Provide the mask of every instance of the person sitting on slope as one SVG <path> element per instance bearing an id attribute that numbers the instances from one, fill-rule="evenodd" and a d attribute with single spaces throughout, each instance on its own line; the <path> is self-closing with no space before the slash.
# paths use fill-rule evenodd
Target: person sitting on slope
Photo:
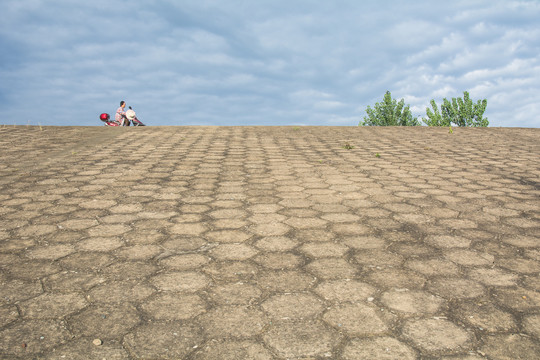
<path id="1" fill-rule="evenodd" d="M 129 120 L 126 119 L 126 113 L 124 110 L 126 105 L 125 101 L 121 101 L 120 103 L 120 107 L 116 110 L 115 119 L 121 126 L 124 126 L 124 122 Z"/>

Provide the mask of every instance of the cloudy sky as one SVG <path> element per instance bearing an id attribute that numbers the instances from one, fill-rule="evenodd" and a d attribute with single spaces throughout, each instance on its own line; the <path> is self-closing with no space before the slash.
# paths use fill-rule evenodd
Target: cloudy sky
<path id="1" fill-rule="evenodd" d="M 177 0 L 93 0 L 88 2 L 67 0 L 0 0 L 0 124 L 65 125 L 100 125 L 99 114 L 103 112 L 114 114 L 120 100 L 126 100 L 147 125 L 356 125 L 364 117 L 366 107 L 380 101 L 388 89 L 397 100 L 404 98 L 414 115 L 424 116 L 430 100 L 458 97 L 468 90 L 473 100 L 486 98 L 488 102 L 486 113 L 491 126 L 540 127 L 540 0 L 482 0 L 451 1 L 363 0 Z"/>

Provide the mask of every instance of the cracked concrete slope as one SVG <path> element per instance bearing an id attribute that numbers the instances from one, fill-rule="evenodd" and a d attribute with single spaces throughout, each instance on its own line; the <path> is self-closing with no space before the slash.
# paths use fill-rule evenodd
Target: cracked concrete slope
<path id="1" fill-rule="evenodd" d="M 117 129 L 93 127 L 3 127 L 0 132 L 0 358 L 76 359 L 394 359 L 439 358 L 464 359 L 534 359 L 540 354 L 540 129 L 461 129 L 419 128 L 296 127 L 154 127 Z"/>

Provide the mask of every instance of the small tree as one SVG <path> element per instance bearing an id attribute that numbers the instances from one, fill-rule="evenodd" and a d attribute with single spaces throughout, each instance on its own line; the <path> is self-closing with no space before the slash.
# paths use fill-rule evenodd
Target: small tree
<path id="1" fill-rule="evenodd" d="M 420 124 L 417 119 L 413 117 L 410 111 L 410 105 L 405 106 L 403 98 L 399 102 L 391 97 L 391 93 L 387 90 L 381 103 L 376 103 L 373 109 L 368 105 L 366 110 L 367 116 L 364 117 L 364 120 L 359 123 L 360 126 L 416 126 Z"/>
<path id="2" fill-rule="evenodd" d="M 460 127 L 487 127 L 489 124 L 488 119 L 483 117 L 483 114 L 487 106 L 487 99 L 478 100 L 476 104 L 471 100 L 467 91 L 464 91 L 463 99 L 461 98 L 452 98 L 451 102 L 445 98 L 441 107 L 441 113 L 438 112 L 436 104 L 434 100 L 430 102 L 433 108 L 433 112 L 427 107 L 426 111 L 428 118 L 423 118 L 422 121 L 429 126 L 449 126 L 453 124 Z"/>
<path id="3" fill-rule="evenodd" d="M 437 106 L 435 102 L 436 101 L 432 99 L 430 102 L 431 105 L 433 110 L 426 108 L 427 120 L 426 118 L 422 118 L 422 120 L 426 125 L 431 126 L 449 126 L 451 125 L 450 121 L 448 117 L 443 117 L 439 111 Z"/>

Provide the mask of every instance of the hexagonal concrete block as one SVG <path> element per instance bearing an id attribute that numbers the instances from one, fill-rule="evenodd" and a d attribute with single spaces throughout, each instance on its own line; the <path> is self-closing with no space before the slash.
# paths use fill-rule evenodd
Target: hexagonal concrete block
<path id="1" fill-rule="evenodd" d="M 444 256 L 449 260 L 457 264 L 465 266 L 488 266 L 494 264 L 495 258 L 494 256 L 488 253 L 483 253 L 465 249 L 456 249 L 456 250 L 445 252 Z"/>
<path id="2" fill-rule="evenodd" d="M 382 294 L 381 301 L 386 307 L 406 315 L 413 315 L 432 314 L 437 313 L 446 302 L 445 300 L 432 294 L 420 290 L 412 291 L 392 290 Z"/>
<path id="3" fill-rule="evenodd" d="M 45 225 L 47 224 L 42 225 L 36 224 L 38 225 L 28 225 L 18 228 L 16 231 L 17 236 L 22 237 L 32 237 L 41 236 L 53 233 L 59 229 L 55 226 L 51 225 Z"/>
<path id="4" fill-rule="evenodd" d="M 303 229 L 320 228 L 324 228 L 328 222 L 327 220 L 316 218 L 314 218 L 292 217 L 294 218 L 289 218 L 283 222 L 285 223 L 296 229 Z"/>
<path id="5" fill-rule="evenodd" d="M 110 208 L 116 205 L 116 201 L 112 200 L 101 200 L 93 199 L 95 200 L 84 201 L 86 202 L 82 202 L 78 205 L 85 209 L 105 209 Z"/>
<path id="6" fill-rule="evenodd" d="M 40 247 L 35 247 L 27 253 L 27 257 L 34 259 L 45 259 L 53 261 L 59 259 L 68 255 L 76 251 L 72 245 L 62 244 L 56 244 L 48 246 Z"/>
<path id="7" fill-rule="evenodd" d="M 85 360 L 90 358 L 95 359 L 128 360 L 129 358 L 128 352 L 123 348 L 122 344 L 117 341 L 111 340 L 102 343 L 101 345 L 97 346 L 93 343 L 94 339 L 90 338 L 80 338 L 66 344 L 53 350 L 41 358 L 48 360 L 66 359 L 77 360 Z"/>
<path id="8" fill-rule="evenodd" d="M 93 237 L 77 242 L 75 246 L 77 250 L 81 251 L 97 251 L 106 252 L 114 250 L 124 245 L 124 242 L 118 237 Z"/>
<path id="9" fill-rule="evenodd" d="M 194 292 L 198 291 L 206 287 L 210 284 L 210 280 L 206 275 L 196 272 L 166 272 L 155 276 L 149 281 L 160 290 L 165 291 L 171 291 Z"/>
<path id="10" fill-rule="evenodd" d="M 283 215 L 275 213 L 257 213 L 247 219 L 250 222 L 257 225 L 269 224 L 273 223 L 282 222 L 287 219 L 287 217 Z"/>
<path id="11" fill-rule="evenodd" d="M 317 321 L 311 321 L 292 321 L 273 323 L 269 330 L 263 335 L 263 339 L 266 344 L 277 352 L 280 356 L 288 358 L 299 358 L 323 356 L 331 356 L 333 348 L 337 345 L 339 337 L 337 333 L 323 324 Z"/>
<path id="12" fill-rule="evenodd" d="M 44 319 L 55 319 L 67 316 L 80 310 L 87 306 L 88 304 L 84 297 L 77 293 L 60 294 L 58 293 L 46 293 L 34 298 L 26 301 L 20 304 L 22 315 L 27 318 Z"/>
<path id="13" fill-rule="evenodd" d="M 347 279 L 343 280 L 333 280 L 322 282 L 315 288 L 315 292 L 325 299 L 331 301 L 338 303 L 347 302 L 361 302 L 365 301 L 374 294 L 376 293 L 377 289 L 369 284 L 354 280 Z"/>
<path id="14" fill-rule="evenodd" d="M 382 337 L 378 337 L 362 339 L 353 339 L 345 345 L 343 352 L 343 359 L 347 360 L 368 359 L 395 360 L 393 359 L 413 360 L 417 358 L 416 352 L 409 346 L 401 342 L 394 338 L 383 336 Z"/>
<path id="15" fill-rule="evenodd" d="M 372 229 L 364 225 L 356 223 L 334 223 L 332 227 L 333 231 L 341 236 L 349 236 L 366 235 L 372 232 Z"/>
<path id="16" fill-rule="evenodd" d="M 167 240 L 163 242 L 160 246 L 169 251 L 175 253 L 180 252 L 185 252 L 198 249 L 208 243 L 205 240 L 199 237 L 194 237 L 190 236 L 184 237 L 178 236 L 180 237 L 174 237 Z"/>
<path id="17" fill-rule="evenodd" d="M 226 360 L 249 359 L 256 360 L 273 360 L 274 358 L 271 352 L 262 345 L 256 342 L 247 340 L 241 341 L 228 340 L 224 341 L 212 341 L 207 343 L 206 345 L 193 355 L 193 360 L 211 360 L 215 359 Z"/>
<path id="18" fill-rule="evenodd" d="M 475 298 L 484 295 L 486 290 L 485 287 L 481 284 L 472 280 L 460 278 L 436 278 L 433 280 L 428 282 L 427 289 L 433 293 L 447 299 L 452 299 Z"/>
<path id="19" fill-rule="evenodd" d="M 498 308 L 492 304 L 480 301 L 465 301 L 457 305 L 455 314 L 458 319 L 478 329 L 492 333 L 497 332 L 517 331 L 518 325 L 513 315 Z"/>
<path id="20" fill-rule="evenodd" d="M 130 301 L 141 301 L 152 295 L 156 290 L 144 282 L 136 280 L 112 280 L 94 287 L 87 292 L 87 298 L 94 303 L 125 303 L 127 298 Z"/>
<path id="21" fill-rule="evenodd" d="M 366 250 L 361 250 L 355 252 L 354 258 L 359 264 L 367 266 L 399 266 L 403 262 L 403 258 L 400 254 L 395 254 L 389 251 L 377 249 L 368 249 Z"/>
<path id="22" fill-rule="evenodd" d="M 262 250 L 269 251 L 287 251 L 293 249 L 298 245 L 297 241 L 288 237 L 282 236 L 272 236 L 270 237 L 264 237 L 256 242 L 254 245 L 258 248 Z"/>
<path id="23" fill-rule="evenodd" d="M 71 317 L 68 321 L 76 336 L 98 338 L 104 340 L 115 339 L 126 334 L 141 321 L 137 310 L 132 304 L 126 304 L 102 305 L 89 307 L 77 314 Z"/>
<path id="24" fill-rule="evenodd" d="M 206 233 L 205 236 L 207 239 L 213 242 L 224 243 L 240 243 L 245 241 L 251 238 L 253 235 L 239 230 L 217 230 L 219 231 L 214 231 Z"/>
<path id="25" fill-rule="evenodd" d="M 357 215 L 356 215 L 349 213 L 328 213 L 321 216 L 322 219 L 329 221 L 333 223 L 352 222 L 358 222 L 361 218 Z"/>
<path id="26" fill-rule="evenodd" d="M 281 252 L 269 253 L 265 252 L 257 256 L 253 260 L 266 268 L 277 270 L 284 269 L 292 269 L 297 268 L 303 265 L 306 260 L 302 257 L 293 253 L 285 252 Z"/>
<path id="27" fill-rule="evenodd" d="M 351 304 L 342 304 L 331 308 L 324 314 L 323 319 L 335 328 L 345 332 L 351 336 L 372 336 L 386 333 L 389 329 L 388 327 L 379 315 L 377 308 L 363 303 L 353 303 Z"/>
<path id="28" fill-rule="evenodd" d="M 331 257 L 342 257 L 349 249 L 348 247 L 339 243 L 331 242 L 314 242 L 304 244 L 299 250 L 303 252 L 307 255 L 314 258 Z"/>
<path id="29" fill-rule="evenodd" d="M 208 311 L 197 319 L 202 326 L 207 336 L 214 338 L 227 338 L 231 337 L 238 338 L 242 338 L 251 337 L 260 334 L 269 323 L 264 313 L 257 309 L 244 306 L 230 305 L 232 306 L 218 306 Z"/>
<path id="30" fill-rule="evenodd" d="M 515 274 L 496 268 L 478 268 L 476 269 L 472 269 L 469 273 L 470 278 L 477 281 L 489 286 L 512 286 L 517 285 L 517 281 L 519 280 L 519 276 Z"/>
<path id="31" fill-rule="evenodd" d="M 540 306 L 540 292 L 534 291 L 520 287 L 514 288 L 505 288 L 497 289 L 493 291 L 496 302 L 504 306 L 520 312 L 523 312 L 531 310 L 537 310 Z"/>
<path id="32" fill-rule="evenodd" d="M 172 226 L 168 229 L 171 234 L 175 235 L 192 236 L 196 236 L 201 234 L 208 230 L 204 224 L 198 223 L 186 223 L 182 224 L 177 224 Z"/>
<path id="33" fill-rule="evenodd" d="M 219 209 L 221 210 L 216 210 L 209 213 L 207 214 L 210 216 L 216 219 L 238 219 L 246 217 L 247 213 L 246 211 L 239 209 Z"/>
<path id="34" fill-rule="evenodd" d="M 269 316 L 278 320 L 291 319 L 307 319 L 316 317 L 324 308 L 323 302 L 314 295 L 303 293 L 294 293 L 292 294 L 280 294 L 272 296 L 262 304 L 262 308 L 269 314 Z"/>
<path id="35" fill-rule="evenodd" d="M 130 261 L 128 262 L 117 262 L 101 270 L 101 273 L 109 279 L 112 280 L 120 280 L 124 281 L 131 280 L 138 280 L 150 276 L 158 272 L 159 268 L 155 264 L 147 262 Z"/>
<path id="36" fill-rule="evenodd" d="M 472 241 L 463 237 L 446 235 L 436 235 L 434 236 L 429 236 L 425 241 L 429 244 L 433 246 L 445 249 L 448 248 L 468 248 Z"/>
<path id="37" fill-rule="evenodd" d="M 19 313 L 17 307 L 14 305 L 7 305 L 5 306 L 0 306 L 0 327 L 3 327 L 13 322 L 19 318 Z"/>
<path id="38" fill-rule="evenodd" d="M 508 359 L 525 360 L 538 358 L 538 354 L 540 354 L 540 344 L 532 339 L 519 334 L 502 334 L 498 335 L 490 336 L 485 337 L 484 345 L 480 350 L 490 358 L 495 359 Z"/>
<path id="39" fill-rule="evenodd" d="M 540 314 L 533 314 L 525 317 L 522 322 L 524 328 L 526 332 L 534 336 L 538 339 L 540 339 Z"/>
<path id="40" fill-rule="evenodd" d="M 235 283 L 228 283 L 218 286 L 213 287 L 207 291 L 211 299 L 215 302 L 221 305 L 247 305 L 257 301 L 263 293 L 258 287 L 247 283 L 237 282 Z"/>
<path id="41" fill-rule="evenodd" d="M 141 325 L 124 337 L 124 344 L 131 354 L 137 358 L 141 358 L 148 359 L 152 358 L 167 359 L 181 359 L 185 358 L 203 343 L 202 333 L 198 327 L 182 322 L 172 321 L 170 322 L 154 322 Z"/>
<path id="42" fill-rule="evenodd" d="M 319 259 L 313 261 L 306 266 L 306 269 L 315 275 L 323 279 L 349 279 L 354 278 L 359 270 L 356 266 L 352 265 L 345 260 L 341 258 L 325 258 Z"/>
<path id="43" fill-rule="evenodd" d="M 141 308 L 151 317 L 158 320 L 186 320 L 197 316 L 206 311 L 207 304 L 198 296 L 196 295 L 168 292 L 161 293 L 142 304 Z"/>
<path id="44" fill-rule="evenodd" d="M 93 227 L 88 230 L 88 234 L 93 237 L 105 237 L 116 236 L 121 235 L 131 230 L 130 226 L 123 224 L 103 224 L 105 225 L 100 225 Z"/>
<path id="45" fill-rule="evenodd" d="M 246 281 L 255 277 L 260 272 L 257 266 L 249 262 L 241 261 L 213 261 L 203 268 L 203 271 L 208 274 L 217 281 Z"/>
<path id="46" fill-rule="evenodd" d="M 190 270 L 198 268 L 209 263 L 212 259 L 202 254 L 184 254 L 180 255 L 175 255 L 162 259 L 159 263 L 164 266 L 171 269 L 178 270 Z"/>
<path id="47" fill-rule="evenodd" d="M 413 319 L 405 322 L 402 330 L 403 336 L 411 341 L 417 346 L 428 353 L 433 354 L 443 354 L 467 350 L 471 345 L 473 338 L 472 334 L 453 323 L 447 320 L 439 319 Z"/>
<path id="48" fill-rule="evenodd" d="M 427 279 L 414 271 L 391 268 L 376 269 L 376 268 L 367 274 L 366 281 L 383 288 L 412 289 L 422 289 Z"/>
<path id="49" fill-rule="evenodd" d="M 262 224 L 256 225 L 250 228 L 250 231 L 257 235 L 262 236 L 280 236 L 285 234 L 290 231 L 290 227 L 282 223 L 272 223 Z"/>
<path id="50" fill-rule="evenodd" d="M 13 325 L 0 331 L 0 353 L 9 358 L 21 357 L 22 358 L 34 357 L 39 354 L 59 346 L 69 340 L 71 336 L 69 332 L 66 328 L 65 323 L 50 319 L 48 320 L 26 320 Z"/>
<path id="51" fill-rule="evenodd" d="M 511 271 L 521 274 L 527 274 L 532 275 L 540 273 L 540 262 L 535 260 L 518 258 L 504 258 L 499 260 L 495 263 L 499 266 Z"/>
<path id="52" fill-rule="evenodd" d="M 243 244 L 221 244 L 209 251 L 209 255 L 218 260 L 246 260 L 252 257 L 258 253 L 258 250 L 250 246 Z"/>
<path id="53" fill-rule="evenodd" d="M 86 272 L 100 270 L 110 265 L 114 262 L 114 258 L 110 255 L 106 253 L 100 252 L 76 252 L 59 260 L 58 262 L 64 270 L 81 271 Z"/>
<path id="54" fill-rule="evenodd" d="M 420 260 L 410 260 L 405 263 L 405 267 L 422 274 L 428 276 L 434 276 L 438 275 L 443 276 L 457 275 L 459 273 L 459 269 L 457 265 L 452 262 L 447 260 L 433 259 L 424 259 Z"/>
<path id="55" fill-rule="evenodd" d="M 502 241 L 506 243 L 517 247 L 528 248 L 539 248 L 540 246 L 540 242 L 537 237 L 533 236 L 515 235 L 507 235 L 502 238 Z"/>
<path id="56" fill-rule="evenodd" d="M 284 271 L 267 271 L 263 273 L 258 277 L 257 282 L 258 286 L 263 290 L 282 292 L 294 292 L 303 291 L 311 288 L 316 281 L 316 278 L 304 272 L 295 270 L 286 270 Z"/>
<path id="57" fill-rule="evenodd" d="M 71 219 L 62 222 L 58 224 L 59 227 L 63 229 L 72 230 L 77 230 L 75 231 L 87 229 L 98 225 L 99 225 L 99 222 L 95 219 Z"/>
<path id="58" fill-rule="evenodd" d="M 142 260 L 147 261 L 155 257 L 163 252 L 163 248 L 157 245 L 142 245 L 138 244 L 136 245 L 123 247 L 114 253 L 120 258 L 124 258 L 128 260 Z"/>
<path id="59" fill-rule="evenodd" d="M 2 303 L 12 303 L 25 300 L 31 298 L 35 297 L 43 293 L 43 289 L 41 284 L 39 280 L 33 281 L 25 281 L 17 279 L 6 281 L 2 281 L 0 288 L 0 299 L 2 299 Z"/>
<path id="60" fill-rule="evenodd" d="M 284 208 L 282 206 L 275 204 L 270 203 L 268 204 L 259 204 L 249 207 L 249 211 L 250 211 L 255 214 L 261 213 L 262 214 L 272 214 L 277 213 L 280 209 Z"/>

